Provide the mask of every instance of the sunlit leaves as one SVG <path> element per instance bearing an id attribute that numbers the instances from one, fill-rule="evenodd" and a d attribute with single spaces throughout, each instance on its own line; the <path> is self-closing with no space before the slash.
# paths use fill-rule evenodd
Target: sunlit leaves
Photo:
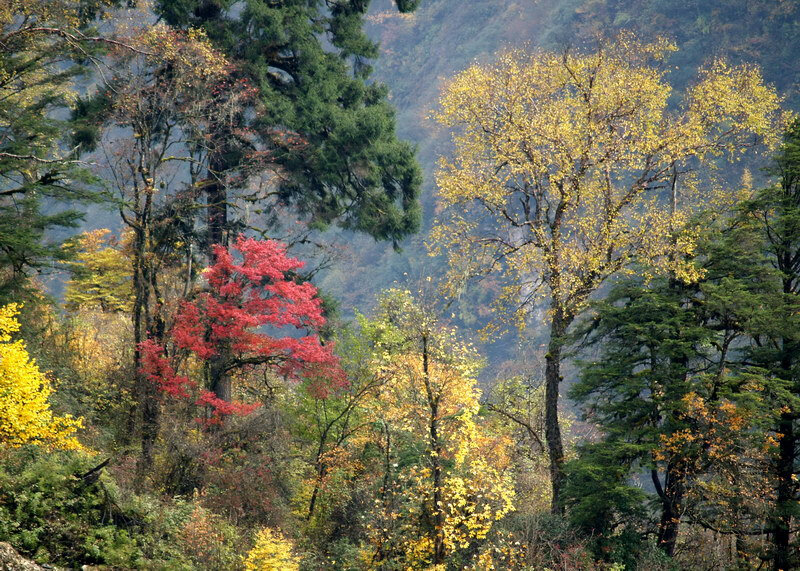
<path id="1" fill-rule="evenodd" d="M 82 427 L 82 420 L 68 416 L 57 416 L 53 414 L 49 401 L 52 390 L 50 381 L 29 356 L 25 344 L 21 341 L 12 341 L 12 334 L 19 330 L 20 325 L 16 317 L 19 311 L 18 304 L 10 304 L 0 308 L 0 444 L 13 447 L 17 447 L 26 444 L 38 444 L 52 448 L 78 450 L 83 448 L 75 437 L 75 431 Z"/>
<path id="2" fill-rule="evenodd" d="M 246 571 L 298 571 L 299 567 L 299 558 L 292 553 L 292 543 L 279 532 L 268 528 L 263 528 L 257 533 L 255 544 L 244 559 L 244 564 Z"/>
<path id="3" fill-rule="evenodd" d="M 443 92 L 438 120 L 454 130 L 455 158 L 441 160 L 437 181 L 445 213 L 432 236 L 433 251 L 447 253 L 451 263 L 450 285 L 457 289 L 466 277 L 499 270 L 509 278 L 502 305 L 524 315 L 542 292 L 573 315 L 606 277 L 623 269 L 637 256 L 659 261 L 692 280 L 697 278 L 674 263 L 694 247 L 691 236 L 675 238 L 692 208 L 710 198 L 699 193 L 698 180 L 689 176 L 698 162 L 708 162 L 720 156 L 735 158 L 759 139 L 774 147 L 783 121 L 776 93 L 764 84 L 757 69 L 716 61 L 701 73 L 698 82 L 688 90 L 684 104 L 674 111 L 669 104 L 671 88 L 662 62 L 675 47 L 662 39 L 646 44 L 625 33 L 593 52 L 505 52 L 493 64 L 475 65 L 456 76 Z"/>
<path id="4" fill-rule="evenodd" d="M 401 552 L 403 564 L 416 568 L 443 562 L 443 558 L 466 557 L 465 550 L 480 547 L 495 523 L 514 509 L 514 490 L 507 471 L 509 460 L 504 450 L 511 444 L 505 436 L 492 434 L 478 417 L 480 392 L 475 378 L 482 364 L 474 347 L 460 340 L 457 332 L 438 323 L 433 313 L 407 291 L 390 289 L 381 299 L 377 319 L 362 321 L 362 327 L 373 339 L 375 350 L 372 368 L 384 381 L 376 390 L 373 414 L 398 449 L 386 449 L 385 454 L 408 458 L 402 464 L 385 466 L 386 476 L 368 528 L 370 542 L 379 553 Z"/>

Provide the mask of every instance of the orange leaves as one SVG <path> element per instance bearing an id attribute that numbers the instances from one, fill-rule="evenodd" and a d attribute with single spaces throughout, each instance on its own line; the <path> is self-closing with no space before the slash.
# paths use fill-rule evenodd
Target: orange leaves
<path id="1" fill-rule="evenodd" d="M 679 415 L 681 422 L 688 423 L 688 427 L 660 436 L 661 444 L 654 454 L 656 460 L 664 462 L 681 458 L 685 462 L 698 461 L 700 456 L 705 456 L 710 462 L 729 461 L 737 454 L 737 442 L 752 420 L 748 412 L 731 401 L 725 400 L 710 402 L 695 392 L 689 392 L 682 398 L 683 410 Z"/>

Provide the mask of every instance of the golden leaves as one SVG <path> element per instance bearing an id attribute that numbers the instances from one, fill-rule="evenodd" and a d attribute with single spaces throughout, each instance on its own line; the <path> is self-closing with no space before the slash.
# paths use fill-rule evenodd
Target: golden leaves
<path id="1" fill-rule="evenodd" d="M 27 444 L 40 444 L 50 448 L 77 450 L 84 449 L 74 436 L 75 431 L 82 427 L 82 419 L 77 419 L 68 415 L 63 417 L 55 416 L 50 407 L 49 400 L 52 390 L 50 381 L 39 369 L 35 362 L 31 359 L 23 341 L 11 341 L 11 334 L 19 330 L 20 325 L 16 317 L 20 309 L 20 304 L 10 304 L 0 308 L 0 444 L 17 447 Z"/>
<path id="2" fill-rule="evenodd" d="M 300 559 L 293 554 L 293 544 L 279 531 L 268 528 L 262 528 L 257 534 L 254 546 L 244 559 L 244 564 L 246 571 L 295 571 L 299 569 Z"/>
<path id="3" fill-rule="evenodd" d="M 504 52 L 490 65 L 474 65 L 457 75 L 443 90 L 437 121 L 453 129 L 454 158 L 440 160 L 437 182 L 443 213 L 431 236 L 431 253 L 447 253 L 450 262 L 449 289 L 452 294 L 470 277 L 495 272 L 506 277 L 508 285 L 499 305 L 521 324 L 531 305 L 545 294 L 568 315 L 578 312 L 590 295 L 609 275 L 628 269 L 635 258 L 653 262 L 689 280 L 697 278 L 691 267 L 675 264 L 693 252 L 695 241 L 691 233 L 681 234 L 692 211 L 710 199 L 722 202 L 717 193 L 703 192 L 695 167 L 721 156 L 737 157 L 758 139 L 770 146 L 776 144 L 786 118 L 779 109 L 780 99 L 755 68 L 717 61 L 702 71 L 677 112 L 667 105 L 672 91 L 660 62 L 676 47 L 664 39 L 643 43 L 630 34 L 624 34 L 592 53 Z"/>

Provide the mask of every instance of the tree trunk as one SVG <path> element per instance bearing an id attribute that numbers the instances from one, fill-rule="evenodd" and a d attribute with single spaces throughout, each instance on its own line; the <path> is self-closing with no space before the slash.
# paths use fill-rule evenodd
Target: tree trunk
<path id="1" fill-rule="evenodd" d="M 228 244 L 227 227 L 227 190 L 220 178 L 226 167 L 222 161 L 212 159 L 208 172 L 206 188 L 208 239 L 207 255 L 210 263 L 214 262 L 213 245 L 221 245 L 226 248 Z M 226 370 L 229 352 L 218 348 L 217 354 L 210 358 L 210 389 L 216 397 L 226 402 L 230 402 L 232 397 L 231 379 Z"/>
<path id="2" fill-rule="evenodd" d="M 443 447 L 438 434 L 439 422 L 439 396 L 434 394 L 430 378 L 428 344 L 427 334 L 422 334 L 422 358 L 423 372 L 429 408 L 429 444 L 431 455 L 433 498 L 433 504 L 432 509 L 433 513 L 434 541 L 433 566 L 444 565 L 445 556 L 444 527 L 445 523 L 442 461 Z"/>
<path id="3" fill-rule="evenodd" d="M 147 399 L 147 386 L 149 382 L 146 376 L 141 370 L 141 356 L 140 343 L 146 339 L 146 318 L 145 313 L 148 302 L 148 291 L 142 275 L 140 244 L 140 239 L 137 232 L 134 251 L 133 285 L 134 291 L 133 318 L 134 340 L 134 366 L 136 405 L 132 412 L 137 418 L 142 417 L 142 427 L 143 429 L 144 406 Z M 145 477 L 152 467 L 152 447 L 148 445 L 150 441 L 144 436 L 145 432 L 142 428 L 141 437 L 141 453 L 136 465 L 134 485 L 137 491 L 142 491 Z"/>
<path id="4" fill-rule="evenodd" d="M 562 355 L 563 337 L 569 325 L 569 321 L 565 316 L 563 310 L 559 308 L 553 311 L 553 315 L 545 369 L 545 432 L 550 462 L 550 475 L 552 491 L 551 513 L 556 514 L 563 513 L 563 506 L 561 500 L 561 491 L 564 477 L 563 466 L 564 461 L 563 446 L 558 415 L 559 391 L 562 378 L 560 371 Z"/>
<path id="5" fill-rule="evenodd" d="M 773 523 L 773 539 L 775 554 L 773 562 L 774 571 L 790 569 L 790 539 L 791 509 L 793 501 L 793 483 L 795 447 L 794 420 L 793 415 L 789 413 L 784 413 L 779 423 L 779 431 L 781 435 L 779 446 L 779 456 L 777 462 L 777 474 L 778 478 L 776 504 L 776 513 Z"/>
<path id="6" fill-rule="evenodd" d="M 228 223 L 227 200 L 227 190 L 224 184 L 219 178 L 226 168 L 222 162 L 214 160 L 209 168 L 208 177 L 205 188 L 206 192 L 208 239 L 208 252 L 209 260 L 213 262 L 213 253 L 212 248 L 216 243 L 227 247 L 227 227 Z"/>
<path id="7" fill-rule="evenodd" d="M 662 511 L 658 535 L 658 545 L 670 558 L 674 555 L 679 529 L 683 497 L 685 490 L 683 475 L 678 472 L 674 466 L 667 466 L 662 501 Z"/>
<path id="8" fill-rule="evenodd" d="M 134 291 L 133 323 L 134 327 L 134 361 L 138 415 L 141 417 L 141 454 L 137 463 L 134 481 L 135 486 L 140 492 L 143 488 L 145 480 L 153 465 L 153 451 L 159 428 L 159 396 L 156 388 L 141 371 L 141 358 L 140 343 L 147 339 L 154 324 L 150 309 L 151 299 L 151 281 L 154 277 L 148 270 L 146 260 L 147 234 L 146 219 L 141 219 L 142 226 L 135 229 L 133 281 Z M 163 322 L 157 319 L 155 334 L 160 339 L 163 335 Z"/>
<path id="9" fill-rule="evenodd" d="M 775 514 L 773 518 L 773 541 L 775 554 L 773 564 L 774 571 L 791 569 L 791 556 L 790 533 L 793 509 L 796 505 L 795 467 L 797 436 L 794 429 L 796 411 L 787 411 L 782 413 L 778 426 L 778 431 L 781 435 L 779 443 L 779 454 L 776 467 L 777 483 Z M 800 348 L 793 340 L 784 338 L 781 342 L 781 353 L 780 368 L 784 379 L 793 381 L 793 373 L 795 356 Z M 794 295 L 794 284 L 791 277 L 784 277 L 783 282 L 784 299 Z M 787 252 L 783 257 L 779 257 L 779 267 L 784 270 L 792 267 Z M 791 313 L 792 307 L 784 307 L 787 318 Z M 795 382 L 791 390 L 797 395 L 798 388 Z"/>
<path id="10" fill-rule="evenodd" d="M 226 370 L 229 351 L 223 347 L 219 347 L 217 354 L 212 357 L 209 362 L 210 389 L 214 393 L 216 397 L 226 402 L 231 402 L 232 394 L 231 380 Z"/>

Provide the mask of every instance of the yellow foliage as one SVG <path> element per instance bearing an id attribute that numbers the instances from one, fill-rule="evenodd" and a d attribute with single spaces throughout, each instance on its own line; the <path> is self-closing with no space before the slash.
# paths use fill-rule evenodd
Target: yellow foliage
<path id="1" fill-rule="evenodd" d="M 74 435 L 75 431 L 82 427 L 82 420 L 68 416 L 58 417 L 52 413 L 48 399 L 52 391 L 49 379 L 40 371 L 36 364 L 30 357 L 23 341 L 12 341 L 11 334 L 19 330 L 20 326 L 16 316 L 19 312 L 19 304 L 11 304 L 0 308 L 0 443 L 13 447 L 29 444 L 40 444 L 50 448 L 78 450 L 83 448 Z"/>
<path id="2" fill-rule="evenodd" d="M 515 490 L 508 473 L 509 457 L 505 450 L 511 445 L 507 438 L 487 436 L 485 424 L 479 421 L 480 395 L 476 377 L 482 363 L 474 347 L 459 340 L 456 331 L 437 324 L 434 317 L 415 302 L 410 292 L 390 289 L 381 300 L 384 318 L 370 324 L 384 340 L 376 344 L 373 365 L 376 374 L 383 378 L 371 403 L 372 413 L 393 435 L 391 439 L 418 443 L 424 451 L 419 461 L 405 467 L 389 468 L 398 484 L 383 493 L 393 495 L 375 501 L 376 521 L 367 525 L 371 541 L 376 546 L 391 542 L 403 556 L 408 568 L 434 568 L 436 545 L 440 545 L 440 556 L 449 557 L 484 541 L 495 523 L 514 509 Z M 437 522 L 433 530 L 423 522 Z"/>
<path id="3" fill-rule="evenodd" d="M 244 560 L 245 571 L 299 571 L 300 560 L 292 552 L 293 546 L 291 541 L 287 539 L 278 531 L 266 527 L 257 533 L 255 544 Z"/>
<path id="4" fill-rule="evenodd" d="M 676 47 L 663 40 L 643 44 L 627 33 L 592 53 L 506 52 L 494 64 L 476 64 L 456 76 L 443 92 L 438 121 L 454 130 L 455 155 L 441 160 L 436 182 L 445 214 L 432 231 L 432 254 L 446 253 L 451 265 L 449 285 L 454 294 L 466 278 L 500 270 L 509 280 L 499 304 L 522 324 L 532 305 L 545 295 L 564 320 L 573 317 L 608 276 L 628 269 L 633 258 L 645 258 L 690 281 L 698 277 L 694 268 L 682 260 L 694 250 L 695 236 L 679 234 L 691 213 L 700 205 L 730 202 L 731 197 L 702 188 L 696 165 L 712 166 L 719 157 L 735 161 L 758 138 L 769 147 L 776 145 L 789 115 L 780 113 L 780 99 L 755 67 L 729 65 L 718 60 L 702 71 L 677 112 L 667 104 L 672 93 L 662 61 Z"/>
<path id="5" fill-rule="evenodd" d="M 130 311 L 133 297 L 132 278 L 132 266 L 130 260 L 124 254 L 122 244 L 107 228 L 85 232 L 67 242 L 64 249 L 76 249 L 75 258 L 66 264 L 72 275 L 65 285 L 65 304 L 68 309 L 89 308 L 96 307 L 104 311 L 115 312 L 123 312 Z"/>

